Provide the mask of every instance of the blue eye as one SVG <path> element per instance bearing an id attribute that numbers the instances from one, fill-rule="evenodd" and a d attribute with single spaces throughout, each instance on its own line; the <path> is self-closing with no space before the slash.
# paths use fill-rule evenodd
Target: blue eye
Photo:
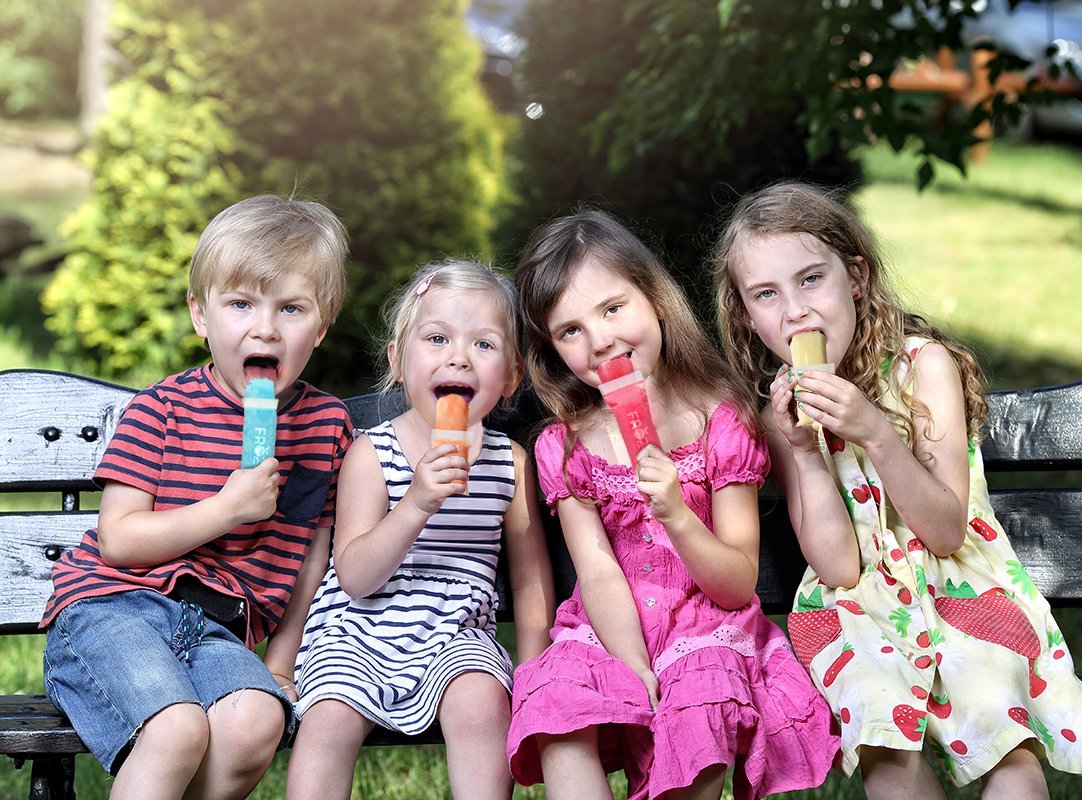
<path id="1" fill-rule="evenodd" d="M 477 343 L 477 345 L 480 349 L 487 350 L 494 350 L 495 346 L 490 342 L 486 340 L 482 340 Z"/>
<path id="2" fill-rule="evenodd" d="M 433 334 L 428 337 L 428 341 L 435 345 L 439 345 L 446 344 L 448 340 L 441 334 Z"/>

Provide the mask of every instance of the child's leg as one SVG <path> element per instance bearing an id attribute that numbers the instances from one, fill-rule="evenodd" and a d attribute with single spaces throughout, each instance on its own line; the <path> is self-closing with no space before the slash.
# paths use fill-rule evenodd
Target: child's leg
<path id="1" fill-rule="evenodd" d="M 505 754 L 510 718 L 510 707 L 506 689 L 497 679 L 487 673 L 474 671 L 461 674 L 451 681 L 441 699 L 438 716 L 444 734 L 452 796 L 456 798 L 511 798 L 513 784 Z"/>
<path id="2" fill-rule="evenodd" d="M 869 800 L 945 800 L 946 796 L 931 766 L 920 751 L 903 751 L 880 747 L 863 746 L 860 751 L 860 764 L 866 794 Z"/>
<path id="3" fill-rule="evenodd" d="M 613 795 L 599 757 L 596 726 L 562 736 L 538 735 L 538 744 L 547 797 L 551 800 L 572 800 L 592 798 L 596 800 L 612 800 Z"/>
<path id="4" fill-rule="evenodd" d="M 262 777 L 272 760 L 284 732 L 285 716 L 281 702 L 276 696 L 260 690 L 240 690 L 224 697 L 211 706 L 207 713 L 210 731 L 209 744 L 201 765 L 184 794 L 184 798 L 220 798 L 224 800 L 246 797 Z"/>
<path id="5" fill-rule="evenodd" d="M 292 749 L 287 772 L 287 797 L 291 800 L 336 800 L 349 798 L 355 766 L 361 745 L 376 725 L 344 702 L 328 699 L 318 701 L 305 711 Z"/>
<path id="6" fill-rule="evenodd" d="M 666 800 L 719 800 L 723 792 L 727 767 L 721 763 L 703 770 L 689 787 L 669 791 L 665 795 Z"/>
<path id="7" fill-rule="evenodd" d="M 1049 800 L 1049 791 L 1040 760 L 1034 752 L 1032 742 L 1025 742 L 1006 755 L 995 767 L 982 777 L 982 798 L 989 800 L 1000 798 L 1011 800 L 1015 798 L 1024 798 L 1035 800 Z"/>
<path id="8" fill-rule="evenodd" d="M 133 747 L 118 772 L 110 793 L 111 800 L 154 800 L 179 799 L 202 763 L 209 742 L 210 730 L 207 717 L 201 705 L 194 703 L 179 703 L 167 707 L 148 720 L 142 727 Z"/>

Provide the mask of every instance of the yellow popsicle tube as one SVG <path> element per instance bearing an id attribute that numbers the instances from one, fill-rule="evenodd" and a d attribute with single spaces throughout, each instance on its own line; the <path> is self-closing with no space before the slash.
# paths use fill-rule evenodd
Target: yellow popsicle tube
<path id="1" fill-rule="evenodd" d="M 794 368 L 803 369 L 813 369 L 830 372 L 834 371 L 834 364 L 828 363 L 825 347 L 825 335 L 819 331 L 804 331 L 794 335 L 790 341 L 791 364 Z M 819 425 L 806 414 L 797 403 L 797 415 L 798 425 L 804 427 L 812 427 L 818 429 Z M 801 389 L 798 383 L 796 389 Z"/>

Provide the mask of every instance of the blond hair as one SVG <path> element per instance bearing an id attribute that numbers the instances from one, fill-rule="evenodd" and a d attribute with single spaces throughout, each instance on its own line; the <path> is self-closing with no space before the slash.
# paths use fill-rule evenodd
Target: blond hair
<path id="1" fill-rule="evenodd" d="M 343 303 L 346 287 L 345 259 L 348 250 L 346 229 L 336 215 L 320 203 L 283 198 L 273 195 L 260 195 L 243 200 L 228 207 L 216 215 L 203 231 L 193 253 L 189 278 L 189 295 L 204 307 L 211 288 L 228 291 L 241 286 L 254 286 L 262 291 L 284 274 L 298 274 L 309 280 L 314 288 L 321 321 L 328 326 L 336 319 Z"/>
<path id="2" fill-rule="evenodd" d="M 395 387 L 404 371 L 405 363 L 406 342 L 415 325 L 421 298 L 428 292 L 435 289 L 489 292 L 497 306 L 503 324 L 509 358 L 509 376 L 517 374 L 522 366 L 517 308 L 514 288 L 509 280 L 489 266 L 465 259 L 448 259 L 423 265 L 414 275 L 410 282 L 388 298 L 384 306 L 384 323 L 387 334 L 383 342 L 384 353 L 394 344 L 387 370 L 380 379 L 378 389 L 384 393 Z"/>
<path id="3" fill-rule="evenodd" d="M 950 353 L 960 373 L 970 436 L 978 439 L 987 411 L 980 368 L 969 349 L 927 322 L 922 316 L 903 311 L 884 274 L 884 267 L 871 235 L 851 208 L 841 199 L 841 193 L 798 182 L 782 182 L 753 193 L 739 202 L 717 246 L 714 257 L 719 327 L 728 364 L 755 386 L 760 397 L 765 398 L 780 362 L 753 330 L 732 273 L 740 249 L 748 240 L 781 234 L 808 234 L 819 240 L 840 258 L 851 278 L 862 286 L 856 304 L 856 329 L 846 357 L 838 367 L 838 374 L 851 382 L 913 441 L 913 415 L 929 418 L 927 408 L 913 398 L 910 389 L 913 378 L 910 355 L 903 345 L 907 336 L 921 336 L 942 344 Z M 908 418 L 888 409 L 878 387 L 888 363 L 896 367 L 885 371 L 889 386 L 909 412 Z"/>

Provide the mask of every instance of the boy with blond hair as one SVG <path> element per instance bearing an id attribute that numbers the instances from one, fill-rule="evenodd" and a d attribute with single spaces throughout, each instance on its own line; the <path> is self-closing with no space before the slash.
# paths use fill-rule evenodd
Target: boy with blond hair
<path id="1" fill-rule="evenodd" d="M 351 421 L 343 403 L 298 378 L 339 312 L 345 291 L 346 232 L 336 216 L 320 204 L 264 195 L 239 202 L 218 214 L 202 233 L 192 257 L 188 303 L 194 330 L 206 341 L 213 361 L 163 380 L 136 395 L 126 409 L 94 477 L 103 487 L 98 526 L 53 566 L 54 589 L 41 623 L 46 629 L 45 688 L 105 769 L 115 776 L 111 798 L 238 798 L 247 796 L 268 767 L 278 746 L 294 727 L 292 672 L 308 607 L 327 565 L 338 468 L 351 439 Z M 271 379 L 278 404 L 275 455 L 252 468 L 241 469 L 244 388 L 255 377 Z M 270 636 L 262 661 L 251 648 Z"/>

